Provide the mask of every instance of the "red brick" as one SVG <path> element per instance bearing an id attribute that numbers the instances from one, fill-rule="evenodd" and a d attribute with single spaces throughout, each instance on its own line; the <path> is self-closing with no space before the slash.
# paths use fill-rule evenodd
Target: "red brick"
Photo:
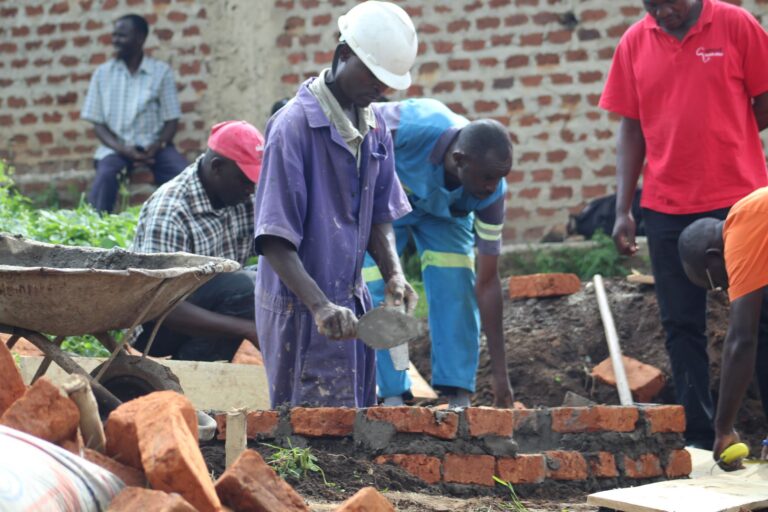
<path id="1" fill-rule="evenodd" d="M 497 461 L 497 472 L 499 477 L 504 480 L 513 484 L 533 484 L 543 482 L 546 476 L 546 468 L 544 455 L 538 454 L 526 454 L 511 458 L 499 458 Z"/>
<path id="2" fill-rule="evenodd" d="M 469 20 L 465 19 L 461 19 L 459 20 L 455 20 L 450 22 L 447 27 L 447 31 L 450 33 L 454 33 L 460 31 L 465 31 L 470 28 L 470 24 Z"/>
<path id="3" fill-rule="evenodd" d="M 13 356 L 7 347 L 4 338 L 0 342 L 0 375 L 2 375 L 3 383 L 0 387 L 0 418 L 12 404 L 23 396 L 26 390 L 24 382 L 19 370 L 16 365 Z"/>
<path id="4" fill-rule="evenodd" d="M 444 439 L 455 439 L 458 428 L 458 414 L 451 412 L 436 412 L 426 408 L 418 407 L 374 407 L 367 410 L 366 415 L 369 420 L 387 422 L 392 424 L 397 432 L 410 433 L 422 433 Z"/>
<path id="5" fill-rule="evenodd" d="M 105 433 L 107 440 L 105 453 L 123 463 L 138 469 L 142 469 L 141 455 L 139 451 L 136 418 L 138 411 L 152 402 L 161 402 L 168 411 L 180 407 L 188 427 L 197 439 L 197 416 L 193 408 L 183 407 L 183 402 L 179 402 L 174 398 L 181 395 L 172 391 L 163 391 L 154 393 L 126 402 L 121 405 L 110 414 L 105 425 Z"/>
<path id="6" fill-rule="evenodd" d="M 664 469 L 665 475 L 669 478 L 680 478 L 689 476 L 692 470 L 692 462 L 690 453 L 686 450 L 674 450 L 669 455 L 667 463 Z"/>
<path id="7" fill-rule="evenodd" d="M 649 402 L 664 388 L 665 382 L 665 378 L 663 372 L 654 366 L 648 365 L 627 356 L 622 356 L 625 371 L 630 389 L 634 396 L 636 401 L 643 403 Z M 611 386 L 615 386 L 616 382 L 612 362 L 610 358 L 606 358 L 592 369 L 592 376 L 602 382 Z"/>
<path id="8" fill-rule="evenodd" d="M 585 480 L 587 477 L 587 466 L 586 461 L 581 453 L 573 451 L 546 451 L 545 455 L 548 461 L 547 468 L 547 476 L 552 479 L 559 480 Z"/>
<path id="9" fill-rule="evenodd" d="M 0 417 L 0 424 L 19 430 L 52 443 L 58 444 L 66 440 L 74 440 L 77 435 L 80 417 L 79 409 L 63 392 L 46 378 L 42 377 L 38 380 L 18 399 L 9 406 Z"/>
<path id="10" fill-rule="evenodd" d="M 635 407 L 605 406 L 594 406 L 592 407 L 560 407 L 551 409 L 552 423 L 552 431 L 566 433 L 607 431 L 624 432 L 634 432 L 639 416 L 639 410 Z"/>
<path id="11" fill-rule="evenodd" d="M 143 472 L 135 468 L 122 464 L 111 458 L 103 454 L 89 448 L 85 448 L 83 452 L 83 458 L 117 475 L 127 486 L 142 487 L 146 487 L 147 483 L 146 478 Z"/>
<path id="12" fill-rule="evenodd" d="M 353 431 L 356 409 L 327 407 L 311 408 L 294 408 L 291 412 L 291 422 L 294 434 L 303 435 L 314 437 L 332 436 L 341 437 L 351 435 Z"/>
<path id="13" fill-rule="evenodd" d="M 665 433 L 669 432 L 680 433 L 685 431 L 686 421 L 684 410 L 682 406 L 676 405 L 667 405 L 663 406 L 658 406 L 643 408 L 644 414 L 649 423 L 651 433 Z"/>
<path id="14" fill-rule="evenodd" d="M 589 457 L 590 474 L 598 478 L 614 478 L 618 477 L 618 472 L 613 454 L 606 452 L 598 452 L 596 455 Z"/>
<path id="15" fill-rule="evenodd" d="M 185 13 L 178 11 L 170 11 L 167 16 L 168 20 L 175 22 L 183 22 L 187 20 L 187 16 Z"/>
<path id="16" fill-rule="evenodd" d="M 142 511 L 165 512 L 194 512 L 197 510 L 178 494 L 136 487 L 125 487 L 109 504 L 109 512 L 129 512 Z"/>
<path id="17" fill-rule="evenodd" d="M 380 493 L 374 487 L 366 487 L 361 489 L 355 494 L 335 509 L 335 512 L 395 512 L 393 505 Z"/>
<path id="18" fill-rule="evenodd" d="M 378 464 L 392 463 L 401 467 L 407 472 L 415 476 L 430 485 L 439 482 L 441 478 L 441 461 L 437 458 L 422 454 L 406 455 L 408 454 L 395 454 L 393 455 L 383 455 L 376 458 L 374 462 Z"/>
<path id="19" fill-rule="evenodd" d="M 551 169 L 536 169 L 538 170 L 533 170 L 531 174 L 533 182 L 550 182 L 555 172 Z"/>
<path id="20" fill-rule="evenodd" d="M 630 478 L 643 479 L 651 478 L 661 476 L 662 471 L 658 457 L 652 454 L 643 454 L 637 459 L 632 459 L 624 455 L 624 471 L 626 476 Z"/>
<path id="21" fill-rule="evenodd" d="M 544 274 L 536 274 L 510 277 L 509 282 L 509 295 L 511 299 L 520 298 L 557 296 L 573 294 L 580 290 L 581 283 L 577 275 L 573 274 L 555 273 L 548 273 Z"/>
<path id="22" fill-rule="evenodd" d="M 309 510 L 300 495 L 271 468 L 255 450 L 246 450 L 238 458 L 221 476 L 215 483 L 215 489 L 221 500 L 222 504 L 234 510 L 273 511 L 279 510 L 300 512 Z"/>
<path id="23" fill-rule="evenodd" d="M 279 413 L 276 411 L 252 411 L 247 414 L 246 425 L 246 434 L 248 439 L 256 439 L 263 435 L 264 436 L 271 437 L 274 433 L 279 421 Z M 215 418 L 217 422 L 218 430 L 218 440 L 226 440 L 226 414 L 218 414 Z"/>
<path id="24" fill-rule="evenodd" d="M 492 486 L 495 484 L 493 478 L 495 471 L 495 457 L 488 455 L 468 455 L 446 454 L 443 463 L 443 480 L 446 482 Z"/>
<path id="25" fill-rule="evenodd" d="M 506 437 L 512 436 L 514 424 L 513 411 L 486 407 L 468 407 L 464 412 L 471 436 L 476 437 L 491 435 Z"/>
<path id="26" fill-rule="evenodd" d="M 142 466 L 147 478 L 153 489 L 169 492 L 176 492 L 201 512 L 219 512 L 221 505 L 203 457 L 198 445 L 198 436 L 195 410 L 187 398 L 180 394 L 172 392 L 155 392 L 133 401 L 141 401 L 135 415 L 135 423 Z M 195 419 L 194 428 L 190 428 L 188 419 L 190 415 Z"/>

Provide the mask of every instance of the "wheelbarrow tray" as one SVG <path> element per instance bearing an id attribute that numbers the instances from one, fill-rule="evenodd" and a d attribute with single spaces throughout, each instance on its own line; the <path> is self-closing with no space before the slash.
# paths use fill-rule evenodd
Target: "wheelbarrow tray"
<path id="1" fill-rule="evenodd" d="M 185 253 L 140 254 L 120 249 L 104 249 L 56 245 L 37 242 L 6 234 L 0 234 L 0 324 L 8 325 L 58 336 L 66 336 L 105 332 L 111 330 L 128 328 L 159 317 L 180 300 L 219 273 L 237 271 L 241 266 L 234 261 Z"/>

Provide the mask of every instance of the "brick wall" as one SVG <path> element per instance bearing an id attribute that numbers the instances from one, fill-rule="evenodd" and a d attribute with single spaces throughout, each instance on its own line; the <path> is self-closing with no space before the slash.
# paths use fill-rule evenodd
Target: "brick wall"
<path id="1" fill-rule="evenodd" d="M 368 458 L 379 464 L 395 464 L 417 478 L 425 486 L 438 486 L 448 493 L 464 493 L 468 485 L 480 490 L 494 487 L 494 475 L 514 484 L 517 491 L 526 494 L 543 487 L 557 493 L 596 490 L 688 476 L 691 470 L 690 456 L 683 448 L 684 413 L 681 406 L 628 407 L 595 406 L 543 409 L 505 410 L 481 407 L 455 412 L 416 407 L 378 407 L 360 410 L 337 408 L 302 408 L 249 412 L 247 420 L 247 436 L 250 440 L 280 444 L 290 441 L 291 446 L 312 446 L 360 458 Z M 216 416 L 220 440 L 226 439 L 226 414 Z"/>
<path id="2" fill-rule="evenodd" d="M 329 64 L 336 39 L 336 19 L 355 2 L 351 0 L 263 0 L 255 10 L 250 0 L 96 0 L 86 1 L 0 0 L 0 85 L 0 151 L 17 165 L 19 178 L 27 191 L 41 191 L 53 183 L 83 185 L 92 175 L 90 156 L 96 142 L 87 124 L 77 119 L 91 71 L 111 52 L 108 37 L 114 17 L 132 11 L 149 16 L 152 28 L 148 44 L 152 54 L 171 63 L 176 72 L 185 113 L 177 140 L 191 158 L 204 144 L 207 126 L 225 118 L 240 117 L 262 127 L 273 100 L 294 94 L 297 84 Z M 537 240 L 551 231 L 562 231 L 569 214 L 579 210 L 586 201 L 614 190 L 614 119 L 596 107 L 614 48 L 623 31 L 643 14 L 641 0 L 453 0 L 401 0 L 419 29 L 420 51 L 414 71 L 414 86 L 405 94 L 392 94 L 393 98 L 424 95 L 438 98 L 469 117 L 493 117 L 508 125 L 516 146 L 515 166 L 511 174 L 505 241 Z M 768 0 L 732 0 L 768 22 Z"/>

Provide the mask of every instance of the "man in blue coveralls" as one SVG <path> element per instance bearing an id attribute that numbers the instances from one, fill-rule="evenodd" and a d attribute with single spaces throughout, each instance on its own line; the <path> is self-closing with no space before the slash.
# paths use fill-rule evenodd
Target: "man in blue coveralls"
<path id="1" fill-rule="evenodd" d="M 432 385 L 449 398 L 449 407 L 456 408 L 470 406 L 470 393 L 475 392 L 481 322 L 488 341 L 495 407 L 512 407 L 513 397 L 506 366 L 502 320 L 502 293 L 498 265 L 505 208 L 505 177 L 512 167 L 512 144 L 505 127 L 494 120 L 484 119 L 470 122 L 434 99 L 411 99 L 400 102 L 377 104 L 393 137 L 397 174 L 414 211 L 394 222 L 398 253 L 402 254 L 411 233 L 419 253 L 428 305 L 432 348 Z M 377 375 L 378 393 L 386 405 L 403 405 L 403 395 L 409 392 L 410 380 L 406 371 L 395 371 L 389 351 L 377 351 Z M 376 305 L 384 298 L 384 283 L 372 259 L 368 255 L 363 273 Z M 476 275 L 474 250 L 475 242 L 479 252 Z"/>

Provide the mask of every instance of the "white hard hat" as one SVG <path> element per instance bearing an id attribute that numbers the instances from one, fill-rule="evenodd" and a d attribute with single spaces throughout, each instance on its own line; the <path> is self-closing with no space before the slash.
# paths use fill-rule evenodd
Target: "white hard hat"
<path id="1" fill-rule="evenodd" d="M 416 30 L 409 16 L 401 7 L 389 2 L 370 0 L 355 6 L 338 20 L 338 26 L 341 33 L 341 41 L 345 42 L 380 81 L 394 89 L 407 89 L 411 83 L 410 69 L 414 63 L 418 48 Z"/>

